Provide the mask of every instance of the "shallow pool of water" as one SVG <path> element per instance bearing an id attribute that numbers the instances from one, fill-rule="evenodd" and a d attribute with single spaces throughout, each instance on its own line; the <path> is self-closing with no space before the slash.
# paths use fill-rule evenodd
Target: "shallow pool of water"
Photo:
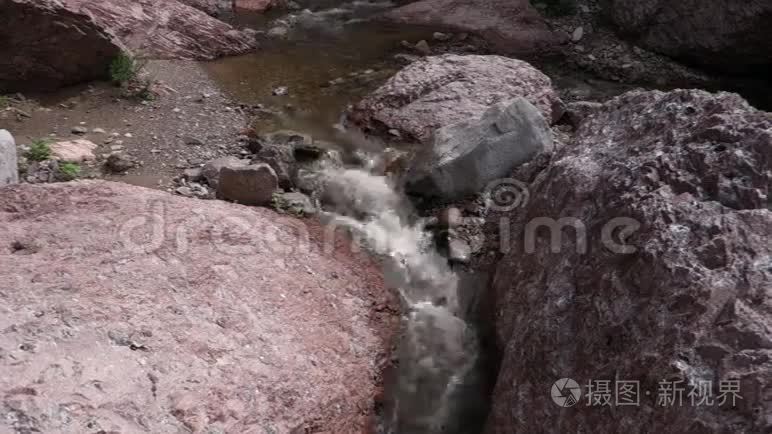
<path id="1" fill-rule="evenodd" d="M 337 123 L 348 104 L 354 103 L 383 83 L 401 67 L 394 55 L 406 51 L 399 43 L 404 40 L 414 42 L 431 37 L 431 30 L 424 28 L 365 21 L 391 4 L 389 2 L 339 2 L 339 6 L 289 13 L 285 17 L 274 15 L 272 19 L 243 13 L 234 18 L 241 24 L 247 23 L 258 30 L 265 31 L 290 22 L 289 31 L 285 38 L 266 37 L 258 50 L 247 55 L 222 59 L 204 65 L 210 75 L 223 89 L 241 102 L 253 104 L 261 104 L 279 114 L 259 117 L 254 123 L 259 132 L 286 128 L 305 131 L 318 138 L 331 140 L 334 136 L 333 125 Z M 287 95 L 274 95 L 274 90 L 286 86 Z"/>

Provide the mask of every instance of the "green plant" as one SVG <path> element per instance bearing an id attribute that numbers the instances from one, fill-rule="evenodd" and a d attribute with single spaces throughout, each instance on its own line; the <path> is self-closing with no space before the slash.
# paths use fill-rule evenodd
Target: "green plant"
<path id="1" fill-rule="evenodd" d="M 50 147 L 47 141 L 42 139 L 32 142 L 29 149 L 25 154 L 28 159 L 32 161 L 41 161 L 46 160 L 50 158 L 51 152 Z"/>
<path id="2" fill-rule="evenodd" d="M 145 62 L 139 60 L 130 54 L 122 52 L 111 62 L 109 70 L 111 80 L 115 83 L 121 85 L 127 84 L 137 78 L 145 65 Z"/>
<path id="3" fill-rule="evenodd" d="M 62 175 L 68 180 L 72 180 L 76 178 L 80 174 L 81 170 L 80 166 L 78 164 L 69 162 L 59 164 L 59 170 Z"/>
<path id="4" fill-rule="evenodd" d="M 11 101 L 10 97 L 4 95 L 0 95 L 0 109 L 4 109 L 10 106 L 11 102 Z"/>

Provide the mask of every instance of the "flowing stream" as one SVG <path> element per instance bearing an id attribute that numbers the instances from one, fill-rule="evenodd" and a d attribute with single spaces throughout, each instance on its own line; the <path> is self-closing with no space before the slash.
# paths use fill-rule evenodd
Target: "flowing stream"
<path id="1" fill-rule="evenodd" d="M 475 325 L 473 307 L 475 289 L 468 282 L 479 282 L 481 278 L 465 279 L 449 267 L 446 258 L 437 253 L 431 236 L 406 199 L 386 177 L 373 175 L 370 170 L 380 157 L 372 145 L 362 143 L 360 149 L 369 151 L 369 164 L 354 168 L 327 168 L 321 172 L 335 208 L 323 216 L 359 236 L 370 250 L 380 258 L 388 287 L 398 288 L 403 320 L 394 369 L 386 375 L 386 403 L 379 416 L 379 432 L 385 434 L 471 434 L 481 431 L 487 410 L 487 383 L 483 374 L 486 358 L 481 354 L 479 330 Z M 393 6 L 389 1 L 318 1 L 299 11 L 265 16 L 236 15 L 235 20 L 259 30 L 277 32 L 276 28 L 288 29 L 285 37 L 268 39 L 260 50 L 250 55 L 224 59 L 207 65 L 210 74 L 228 92 L 244 102 L 263 105 L 274 114 L 257 118 L 254 127 L 259 131 L 290 129 L 310 134 L 316 139 L 335 141 L 338 131 L 334 128 L 345 108 L 379 86 L 402 66 L 393 56 L 404 51 L 399 42 L 431 39 L 431 32 L 423 28 L 385 25 L 367 21 L 368 17 Z M 287 95 L 273 95 L 273 89 L 287 87 Z"/>
<path id="2" fill-rule="evenodd" d="M 323 179 L 334 206 L 321 216 L 340 226 L 346 226 L 381 260 L 388 287 L 398 288 L 403 318 L 400 338 L 397 344 L 396 367 L 387 374 L 386 403 L 379 416 L 378 433 L 383 434 L 470 434 L 483 432 L 497 359 L 488 348 L 489 317 L 480 307 L 487 284 L 487 276 L 464 273 L 449 266 L 447 260 L 436 251 L 431 235 L 409 202 L 387 177 L 374 175 L 370 168 L 378 165 L 379 156 L 372 144 L 362 143 L 359 149 L 366 157 L 362 166 L 353 168 L 326 167 L 317 174 Z M 242 102 L 263 107 L 263 112 L 253 123 L 259 133 L 288 128 L 311 135 L 318 141 L 334 141 L 338 138 L 340 117 L 347 107 L 375 89 L 403 66 L 394 55 L 411 52 L 400 42 L 432 41 L 433 29 L 389 25 L 370 20 L 375 15 L 395 5 L 389 1 L 345 0 L 300 0 L 297 11 L 277 11 L 262 15 L 237 12 L 233 18 L 238 25 L 250 27 L 262 33 L 265 40 L 260 49 L 248 55 L 223 59 L 204 65 L 224 90 Z M 556 86 L 581 95 L 582 99 L 605 98 L 624 92 L 632 87 L 593 79 L 575 71 L 566 71 L 561 63 L 537 65 L 551 76 Z"/>
<path id="3" fill-rule="evenodd" d="M 325 193 L 332 198 L 333 208 L 321 217 L 349 229 L 382 261 L 385 280 L 390 288 L 398 288 L 403 320 L 397 347 L 395 368 L 386 374 L 386 402 L 379 415 L 378 432 L 384 434 L 473 434 L 482 430 L 487 412 L 491 369 L 486 365 L 490 359 L 481 348 L 482 337 L 476 315 L 475 300 L 485 280 L 484 276 L 463 274 L 450 268 L 446 259 L 436 251 L 432 237 L 408 201 L 387 177 L 374 175 L 371 171 L 381 157 L 373 144 L 364 142 L 357 145 L 366 163 L 356 168 L 325 167 L 319 174 L 326 183 Z M 228 58 L 207 64 L 209 74 L 230 94 L 245 103 L 263 105 L 268 115 L 255 119 L 254 126 L 259 132 L 288 129 L 310 134 L 318 141 L 333 141 L 339 137 L 336 127 L 345 108 L 382 84 L 402 66 L 393 56 L 406 51 L 399 42 L 431 39 L 432 32 L 424 28 L 394 26 L 368 21 L 369 17 L 395 5 L 382 1 L 338 1 L 300 1 L 302 10 L 264 15 L 235 14 L 234 21 L 267 33 L 286 32 L 282 37 L 267 37 L 260 50 L 245 56 Z M 287 87 L 287 95 L 273 95 L 274 88 Z"/>
<path id="4" fill-rule="evenodd" d="M 366 163 L 356 168 L 324 168 L 319 174 L 324 180 L 335 207 L 322 216 L 360 236 L 367 247 L 381 259 L 387 284 L 399 291 L 403 321 L 393 372 L 387 373 L 385 406 L 379 416 L 379 434 L 472 434 L 481 432 L 484 426 L 495 367 L 490 364 L 496 358 L 487 351 L 484 315 L 477 306 L 487 283 L 486 276 L 461 272 L 450 267 L 446 259 L 436 251 L 432 237 L 409 202 L 387 177 L 374 175 L 370 169 L 378 164 L 377 146 L 364 142 L 358 145 Z M 394 5 L 388 1 L 300 1 L 301 10 L 263 15 L 236 14 L 234 20 L 264 33 L 266 40 L 258 51 L 248 55 L 223 59 L 206 65 L 209 73 L 228 93 L 245 103 L 263 105 L 266 114 L 255 119 L 254 126 L 259 133 L 287 128 L 309 134 L 319 141 L 335 141 L 339 132 L 335 127 L 347 105 L 355 102 L 382 84 L 402 66 L 394 55 L 407 52 L 400 41 L 431 40 L 432 29 L 388 25 L 367 20 L 372 16 Z M 286 88 L 286 94 L 273 95 L 276 88 Z"/>
<path id="5" fill-rule="evenodd" d="M 336 212 L 327 215 L 334 223 L 347 227 L 360 236 L 366 246 L 382 259 L 385 280 L 389 287 L 398 288 L 403 312 L 403 330 L 397 349 L 398 365 L 387 389 L 390 398 L 385 412 L 381 416 L 381 433 L 473 433 L 481 428 L 484 415 L 480 406 L 469 406 L 471 400 L 478 405 L 483 399 L 482 386 L 477 368 L 481 366 L 477 332 L 472 322 L 468 322 L 469 298 L 463 296 L 460 278 L 448 265 L 446 259 L 437 253 L 422 221 L 415 219 L 409 203 L 394 188 L 387 177 L 371 175 L 366 167 L 361 169 L 328 168 L 322 172 Z"/>

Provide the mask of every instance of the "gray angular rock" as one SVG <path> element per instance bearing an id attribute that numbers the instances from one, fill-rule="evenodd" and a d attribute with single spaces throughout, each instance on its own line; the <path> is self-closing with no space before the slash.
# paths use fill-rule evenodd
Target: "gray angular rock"
<path id="1" fill-rule="evenodd" d="M 481 118 L 462 122 L 442 128 L 436 132 L 433 144 L 417 157 L 413 166 L 408 170 L 406 188 L 408 193 L 447 200 L 461 199 L 465 196 L 481 192 L 492 181 L 507 176 L 519 165 L 526 162 L 540 152 L 553 149 L 549 126 L 537 109 L 524 98 L 518 97 L 511 101 L 500 103 L 488 109 Z"/>
<path id="2" fill-rule="evenodd" d="M 552 159 L 529 186 L 530 198 L 526 206 L 508 213 L 506 253 L 497 265 L 492 288 L 497 347 L 504 350 L 486 434 L 547 432 L 640 433 L 760 433 L 772 430 L 772 358 L 772 211 L 769 206 L 772 189 L 772 114 L 756 110 L 736 94 L 679 90 L 671 92 L 629 92 L 610 101 L 582 123 L 572 141 L 552 155 Z M 583 385 L 581 401 L 573 409 L 560 408 L 549 395 L 553 383 L 567 376 Z M 707 391 L 714 400 L 731 380 L 739 389 L 740 399 L 712 405 L 692 403 L 688 395 L 698 383 L 711 384 Z M 611 406 L 587 406 L 586 384 L 609 379 L 612 392 Z M 613 404 L 616 380 L 638 382 L 637 407 L 622 407 Z M 661 406 L 661 381 L 683 389 L 683 405 Z M 492 213 L 488 222 L 500 227 L 502 214 Z"/>
<path id="3" fill-rule="evenodd" d="M 293 186 L 293 181 L 297 169 L 296 164 L 297 162 L 295 158 L 292 145 L 271 144 L 267 144 L 257 153 L 254 160 L 255 162 L 268 164 L 274 171 L 278 178 L 279 186 L 284 189 L 291 189 Z"/>
<path id="4" fill-rule="evenodd" d="M 426 40 L 422 40 L 415 44 L 414 48 L 419 52 L 422 54 L 427 55 L 431 54 L 431 49 L 427 41 Z"/>
<path id="5" fill-rule="evenodd" d="M 246 166 L 226 166 L 221 169 L 217 189 L 217 198 L 238 202 L 239 204 L 260 206 L 272 204 L 273 194 L 278 188 L 278 180 L 275 172 L 268 164 L 253 164 Z"/>
<path id="6" fill-rule="evenodd" d="M 249 161 L 230 156 L 227 156 L 208 161 L 203 167 L 201 171 L 203 177 L 212 188 L 216 189 L 218 185 L 220 172 L 223 167 L 235 167 L 248 165 Z"/>
<path id="7" fill-rule="evenodd" d="M 447 54 L 439 56 L 430 56 L 414 62 L 404 68 L 379 88 L 353 107 L 348 116 L 353 123 L 369 132 L 384 133 L 392 129 L 399 131 L 403 139 L 426 143 L 430 142 L 435 129 L 472 118 L 478 118 L 489 106 L 521 96 L 538 108 L 551 125 L 563 115 L 563 104 L 547 76 L 526 62 L 495 55 L 463 55 Z"/>
<path id="8" fill-rule="evenodd" d="M 203 173 L 203 169 L 199 167 L 195 167 L 193 168 L 188 168 L 183 171 L 183 175 L 187 181 L 196 182 L 200 181 L 204 178 Z"/>
<path id="9" fill-rule="evenodd" d="M 128 171 L 136 166 L 136 162 L 128 156 L 124 154 L 116 153 L 112 154 L 106 159 L 105 164 L 106 169 L 114 173 L 120 173 Z"/>
<path id="10" fill-rule="evenodd" d="M 16 145 L 13 136 L 6 130 L 0 128 L 0 187 L 5 185 L 17 183 L 19 181 L 18 172 L 18 161 Z"/>

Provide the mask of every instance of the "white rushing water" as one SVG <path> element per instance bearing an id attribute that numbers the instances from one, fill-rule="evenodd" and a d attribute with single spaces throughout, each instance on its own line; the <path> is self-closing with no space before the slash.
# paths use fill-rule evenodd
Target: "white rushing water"
<path id="1" fill-rule="evenodd" d="M 363 239 L 365 246 L 382 259 L 385 279 L 390 287 L 398 288 L 403 308 L 403 324 L 402 335 L 398 345 L 398 360 L 397 376 L 392 393 L 392 402 L 384 422 L 383 432 L 398 434 L 454 432 L 452 418 L 456 416 L 454 410 L 459 404 L 459 387 L 469 375 L 476 361 L 477 347 L 475 331 L 459 316 L 464 307 L 459 305 L 459 279 L 448 265 L 446 259 L 437 253 L 421 221 L 415 221 L 410 204 L 394 187 L 387 177 L 373 175 L 366 169 L 327 168 L 322 171 L 326 186 L 327 200 L 335 204 L 335 213 L 330 215 L 336 225 L 346 227 Z"/>

